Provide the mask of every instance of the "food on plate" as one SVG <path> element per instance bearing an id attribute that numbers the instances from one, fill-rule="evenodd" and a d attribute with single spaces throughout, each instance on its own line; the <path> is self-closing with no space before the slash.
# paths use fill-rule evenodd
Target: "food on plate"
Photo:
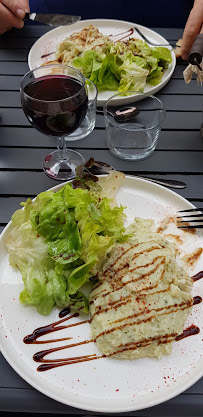
<path id="1" fill-rule="evenodd" d="M 95 83 L 99 90 L 116 90 L 123 92 L 130 90 L 143 91 L 146 83 L 155 86 L 161 82 L 164 71 L 172 61 L 171 53 L 169 49 L 162 47 L 155 47 L 151 48 L 147 43 L 141 40 L 130 37 L 127 41 L 121 40 L 114 43 L 113 36 L 105 36 L 99 31 L 97 27 L 90 25 L 68 37 L 59 44 L 56 49 L 56 59 L 61 63 L 70 65 L 79 69 L 84 75 Z"/>
<path id="2" fill-rule="evenodd" d="M 173 50 L 177 59 L 181 58 L 181 49 L 182 39 L 183 38 L 179 39 L 178 40 L 176 43 L 176 45 L 174 49 Z"/>
<path id="3" fill-rule="evenodd" d="M 70 307 L 90 314 L 91 340 L 96 342 L 103 355 L 120 359 L 135 359 L 147 356 L 159 358 L 171 352 L 174 340 L 182 335 L 186 318 L 191 311 L 194 301 L 191 292 L 193 281 L 184 269 L 184 259 L 179 257 L 180 252 L 177 246 L 156 230 L 153 219 L 136 218 L 128 228 L 124 226 L 125 219 L 124 208 L 116 203 L 116 193 L 125 177 L 122 173 L 116 171 L 105 177 L 99 179 L 86 171 L 95 161 L 91 159 L 76 169 L 76 180 L 64 185 L 57 193 L 50 190 L 38 195 L 34 201 L 29 199 L 23 204 L 24 208 L 15 212 L 12 218 L 12 226 L 5 243 L 9 253 L 9 264 L 21 272 L 24 286 L 20 294 L 21 304 L 35 306 L 40 314 L 47 314 L 56 306 L 63 309 L 61 317 L 68 312 Z"/>
<path id="4" fill-rule="evenodd" d="M 124 173 L 114 172 L 103 181 L 103 187 L 96 181 L 96 177 L 89 178 L 87 174 L 65 185 L 58 192 L 49 191 L 43 192 L 34 200 L 28 199 L 26 203 L 21 203 L 25 208 L 15 212 L 12 218 L 12 226 L 5 243 L 9 253 L 9 261 L 11 266 L 21 271 L 24 287 L 20 294 L 20 300 L 22 304 L 35 306 L 40 314 L 48 314 L 55 305 L 60 308 L 72 305 L 76 308 L 88 312 L 88 301 L 81 287 L 90 280 L 93 275 L 97 273 L 100 264 L 116 242 L 124 242 L 127 236 L 124 226 L 124 218 L 123 207 L 118 207 L 112 198 L 115 191 L 124 178 Z"/>
<path id="5" fill-rule="evenodd" d="M 99 32 L 98 28 L 92 25 L 89 25 L 83 29 L 79 32 L 75 32 L 64 40 L 57 46 L 56 53 L 56 57 L 63 63 L 68 63 L 74 58 L 78 56 L 83 52 L 89 50 L 96 50 L 104 53 L 108 53 L 108 47 L 113 44 L 109 36 L 105 36 Z"/>
<path id="6" fill-rule="evenodd" d="M 108 356 L 113 356 L 117 358 L 128 359 L 138 358 L 146 356 L 159 358 L 171 352 L 173 343 L 177 336 L 182 333 L 185 321 L 192 308 L 194 298 L 191 296 L 192 280 L 184 269 L 177 264 L 178 252 L 177 247 L 158 233 L 151 231 L 152 220 L 137 218 L 129 230 L 133 235 L 124 243 L 116 243 L 111 251 L 107 256 L 107 260 L 98 276 L 98 282 L 90 294 L 91 331 L 92 335 L 102 353 Z"/>

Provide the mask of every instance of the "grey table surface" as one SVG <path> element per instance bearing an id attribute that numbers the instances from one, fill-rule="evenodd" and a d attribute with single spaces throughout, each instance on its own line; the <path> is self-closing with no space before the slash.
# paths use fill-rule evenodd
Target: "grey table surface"
<path id="1" fill-rule="evenodd" d="M 46 26 L 30 25 L 20 31 L 14 30 L 0 37 L 0 233 L 4 228 L 14 211 L 19 207 L 19 203 L 28 197 L 33 197 L 37 194 L 57 184 L 45 175 L 42 169 L 42 160 L 49 150 L 55 149 L 55 140 L 44 136 L 32 128 L 25 117 L 20 104 L 19 87 L 22 77 L 28 70 L 27 58 L 29 50 L 36 40 L 48 30 Z M 200 135 L 200 128 L 202 120 L 202 107 L 203 103 L 202 88 L 198 87 L 195 78 L 187 86 L 183 79 L 183 71 L 187 64 L 183 62 L 177 62 L 175 70 L 171 79 L 165 87 L 156 94 L 163 102 L 167 111 L 157 148 L 149 159 L 138 162 L 128 162 L 117 159 L 107 149 L 103 117 L 97 115 L 96 128 L 88 137 L 78 142 L 69 142 L 69 146 L 74 149 L 78 149 L 86 158 L 93 157 L 110 163 L 118 170 L 132 174 L 152 175 L 156 178 L 170 178 L 186 182 L 187 187 L 176 192 L 197 206 L 202 206 L 203 198 L 203 140 Z M 83 411 L 64 405 L 45 396 L 26 383 L 10 366 L 0 353 L 0 412 L 7 412 L 52 413 L 74 415 L 89 415 L 98 414 Z M 151 408 L 124 414 L 135 416 L 203 416 L 203 378 L 182 394 L 164 403 Z M 175 41 L 182 37 L 182 29 L 169 29 L 160 28 L 154 29 L 170 41 Z"/>

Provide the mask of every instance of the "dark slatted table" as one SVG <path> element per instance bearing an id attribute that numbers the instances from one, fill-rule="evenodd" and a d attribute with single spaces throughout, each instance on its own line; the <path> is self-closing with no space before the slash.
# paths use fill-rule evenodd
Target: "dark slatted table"
<path id="1" fill-rule="evenodd" d="M 19 86 L 23 75 L 28 71 L 27 56 L 30 48 L 37 39 L 49 29 L 39 26 L 28 26 L 20 31 L 14 30 L 7 34 L 0 37 L 0 202 L 0 232 L 4 228 L 14 211 L 19 208 L 19 203 L 29 197 L 33 197 L 40 192 L 53 186 L 57 183 L 48 178 L 42 170 L 42 160 L 49 150 L 56 148 L 55 140 L 44 136 L 32 128 L 24 115 L 20 105 Z M 186 86 L 182 74 L 185 67 L 185 63 L 178 63 L 171 80 L 157 95 L 165 105 L 167 113 L 157 148 L 150 158 L 136 163 L 122 161 L 113 157 L 107 149 L 103 116 L 97 116 L 96 129 L 86 138 L 77 142 L 69 142 L 69 146 L 78 150 L 88 159 L 91 155 L 96 159 L 110 163 L 117 169 L 130 174 L 152 175 L 156 178 L 170 178 L 186 182 L 188 187 L 177 192 L 196 205 L 202 205 L 203 199 L 203 140 L 200 136 L 200 128 L 202 120 L 202 106 L 203 102 L 202 91 L 194 79 Z M 86 415 L 91 413 L 71 408 L 52 400 L 35 390 L 16 374 L 0 353 L 0 411 L 5 411 L 37 413 L 61 413 Z M 125 414 L 135 416 L 201 416 L 203 407 L 203 380 L 201 380 L 185 392 L 168 402 L 146 410 Z M 170 41 L 175 41 L 182 37 L 182 30 L 174 29 L 160 29 L 154 29 Z"/>

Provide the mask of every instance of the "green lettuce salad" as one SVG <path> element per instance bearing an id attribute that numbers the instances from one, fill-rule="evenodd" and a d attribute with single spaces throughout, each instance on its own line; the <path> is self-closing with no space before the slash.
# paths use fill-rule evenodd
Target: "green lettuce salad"
<path id="1" fill-rule="evenodd" d="M 12 217 L 12 227 L 6 242 L 10 265 L 20 270 L 24 284 L 24 287 L 20 294 L 20 303 L 27 305 L 36 306 L 39 313 L 45 315 L 49 313 L 55 305 L 60 308 L 70 305 L 87 313 L 88 309 L 88 300 L 83 291 L 83 287 L 97 271 L 105 257 L 115 243 L 124 241 L 127 237 L 125 233 L 123 207 L 113 206 L 111 200 L 102 194 L 103 190 L 100 185 L 96 184 L 91 180 L 90 185 L 79 188 L 75 188 L 69 183 L 56 192 L 51 191 L 41 192 L 34 201 L 30 199 L 23 203 L 24 209 L 17 210 Z"/>
<path id="2" fill-rule="evenodd" d="M 99 90 L 116 90 L 120 92 L 125 92 L 129 90 L 143 91 L 146 83 L 155 86 L 161 82 L 164 71 L 172 61 L 170 50 L 164 47 L 160 47 L 150 48 L 148 44 L 141 40 L 132 38 L 125 42 L 116 42 L 108 41 L 101 46 L 97 46 L 92 49 L 84 49 L 81 53 L 76 46 L 67 41 L 62 42 L 58 47 L 56 51 L 56 57 L 63 63 L 73 66 L 81 71 L 86 78 L 88 78 L 95 83 Z M 75 56 L 70 59 L 71 55 Z"/>

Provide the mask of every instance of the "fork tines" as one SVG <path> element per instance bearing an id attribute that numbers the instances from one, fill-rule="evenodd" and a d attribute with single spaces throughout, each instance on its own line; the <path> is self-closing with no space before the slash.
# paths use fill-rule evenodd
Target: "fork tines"
<path id="1" fill-rule="evenodd" d="M 177 212 L 179 214 L 184 213 L 184 215 L 177 216 L 177 227 L 179 228 L 186 229 L 199 228 L 203 228 L 203 213 L 200 212 L 203 211 L 203 208 L 194 208 L 196 209 L 181 210 Z M 182 220 L 183 218 L 187 220 Z M 190 214 L 191 213 L 195 213 L 194 214 Z M 185 214 L 188 213 L 190 213 L 189 214 Z"/>
<path id="2" fill-rule="evenodd" d="M 157 44 L 149 40 L 135 25 L 134 28 L 139 35 L 141 36 L 144 41 L 153 46 L 159 47 L 160 46 L 164 46 L 169 47 L 167 46 L 176 47 L 180 47 L 180 45 L 170 43 L 169 45 L 169 43 L 159 44 L 161 43 Z"/>
<path id="3" fill-rule="evenodd" d="M 179 210 L 178 213 L 188 212 L 203 211 L 203 208 L 195 208 L 193 209 L 183 210 Z"/>

